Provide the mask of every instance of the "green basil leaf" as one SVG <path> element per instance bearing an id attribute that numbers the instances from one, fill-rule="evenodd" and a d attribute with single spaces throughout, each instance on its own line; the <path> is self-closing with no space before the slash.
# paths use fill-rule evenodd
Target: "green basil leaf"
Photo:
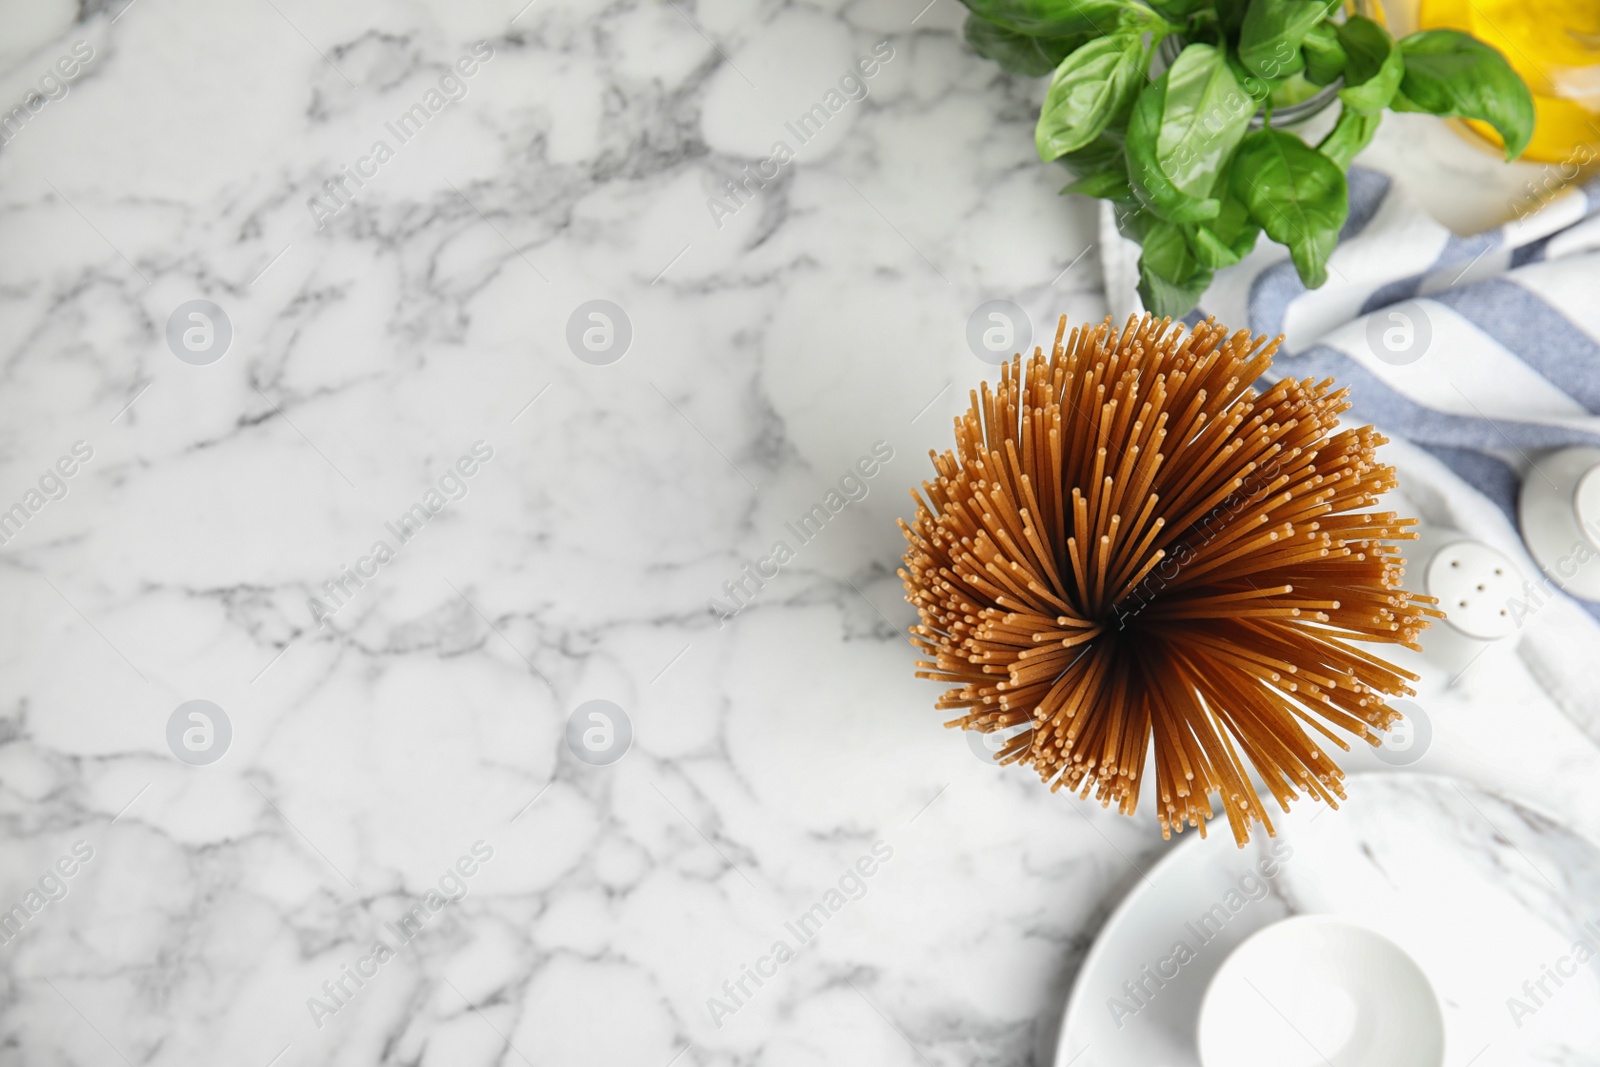
<path id="1" fill-rule="evenodd" d="M 1229 39 L 1237 39 L 1249 4 L 1249 0 L 1215 0 L 1213 5 L 1217 13 L 1219 26 Z"/>
<path id="2" fill-rule="evenodd" d="M 1130 0 L 962 0 L 971 12 L 990 22 L 1019 34 L 1050 37 L 1058 37 L 1089 33 L 1107 35 L 1117 30 L 1125 18 L 1138 20 L 1148 18 L 1151 13 L 1149 9 Z"/>
<path id="3" fill-rule="evenodd" d="M 1147 310 L 1156 316 L 1179 318 L 1194 308 L 1212 280 L 1213 273 L 1195 259 L 1181 229 L 1172 223 L 1158 222 L 1148 228 L 1139 262 L 1140 277 L 1138 292 Z"/>
<path id="4" fill-rule="evenodd" d="M 1156 162 L 1177 188 L 1195 199 L 1208 198 L 1221 171 L 1247 130 L 1257 103 L 1240 87 L 1226 61 L 1224 53 L 1210 45 L 1196 43 L 1186 46 L 1166 74 L 1167 81 L 1156 147 Z"/>
<path id="5" fill-rule="evenodd" d="M 1060 189 L 1061 194 L 1077 194 L 1136 206 L 1137 201 L 1133 196 L 1126 173 L 1119 170 L 1108 170 L 1078 179 Z"/>
<path id="6" fill-rule="evenodd" d="M 1386 29 L 1375 21 L 1361 16 L 1352 16 L 1337 28 L 1338 38 L 1349 60 L 1344 74 L 1345 85 L 1338 94 L 1347 108 L 1370 113 L 1380 112 L 1389 105 L 1399 87 L 1405 71 L 1403 56 Z"/>
<path id="7" fill-rule="evenodd" d="M 1043 76 L 1054 70 L 1068 54 L 1086 42 L 1083 36 L 1057 38 L 1031 36 L 1013 32 L 970 13 L 965 24 L 965 39 L 976 54 L 995 62 L 1009 73 L 1029 77 Z"/>
<path id="8" fill-rule="evenodd" d="M 1056 161 L 1068 168 L 1076 179 L 1113 169 L 1126 172 L 1122 138 L 1108 130 L 1080 149 L 1065 154 Z"/>
<path id="9" fill-rule="evenodd" d="M 1036 126 L 1036 146 L 1041 159 L 1051 161 L 1092 143 L 1127 105 L 1142 81 L 1147 62 L 1142 39 L 1133 33 L 1112 35 L 1088 43 L 1071 54 L 1056 68 Z"/>
<path id="10" fill-rule="evenodd" d="M 1203 224 L 1195 224 L 1196 228 L 1188 236 L 1197 262 L 1209 269 L 1216 270 L 1237 264 L 1252 251 L 1261 232 L 1260 228 L 1253 225 L 1249 230 L 1236 235 L 1232 244 Z"/>
<path id="11" fill-rule="evenodd" d="M 1342 170 L 1348 169 L 1356 155 L 1370 143 L 1381 121 L 1381 113 L 1362 113 L 1345 105 L 1335 126 L 1317 147 L 1320 152 L 1328 157 Z"/>
<path id="12" fill-rule="evenodd" d="M 1215 270 L 1236 264 L 1252 251 L 1261 232 L 1261 228 L 1250 215 L 1249 210 L 1241 200 L 1230 194 L 1222 197 L 1222 206 L 1217 218 L 1187 226 L 1186 235 L 1195 258 L 1204 267 Z"/>
<path id="13" fill-rule="evenodd" d="M 1345 49 L 1341 44 L 1335 26 L 1331 23 L 1324 21 L 1313 27 L 1306 36 L 1301 46 L 1305 64 L 1304 74 L 1307 80 L 1316 85 L 1325 86 L 1331 83 L 1345 71 L 1348 59 Z"/>
<path id="14" fill-rule="evenodd" d="M 1318 95 L 1323 90 L 1307 78 L 1304 73 L 1300 72 L 1272 82 L 1268 98 L 1274 111 L 1297 105 Z"/>
<path id="15" fill-rule="evenodd" d="M 1168 20 L 1181 23 L 1184 19 L 1208 5 L 1209 0 L 1145 0 L 1145 2 L 1159 14 Z"/>
<path id="16" fill-rule="evenodd" d="M 1404 75 L 1392 105 L 1397 110 L 1420 111 L 1436 115 L 1475 119 L 1488 123 L 1499 132 L 1504 142 L 1508 161 L 1520 155 L 1531 138 L 1536 118 L 1530 90 L 1497 50 L 1467 34 L 1451 30 L 1429 30 L 1410 35 L 1398 43 L 1404 62 Z"/>
<path id="17" fill-rule="evenodd" d="M 1130 240 L 1142 243 L 1145 237 L 1153 227 L 1163 223 L 1151 211 L 1139 204 L 1128 205 L 1113 201 L 1113 217 L 1119 233 Z"/>
<path id="18" fill-rule="evenodd" d="M 1158 139 L 1170 70 L 1141 90 L 1130 115 L 1126 137 L 1127 168 L 1131 187 L 1138 200 L 1158 216 L 1171 222 L 1191 222 L 1216 217 L 1221 204 L 1213 198 L 1196 199 L 1177 187 L 1161 168 L 1156 156 Z"/>
<path id="19" fill-rule="evenodd" d="M 1225 53 L 1229 67 L 1240 87 L 1257 102 L 1264 100 L 1271 92 L 1271 83 L 1252 74 L 1230 50 Z"/>
<path id="20" fill-rule="evenodd" d="M 1348 213 L 1348 189 L 1343 171 L 1329 158 L 1294 136 L 1279 130 L 1267 129 L 1248 134 L 1239 147 L 1230 171 L 1232 192 L 1247 206 L 1251 217 L 1273 240 L 1288 247 L 1302 282 L 1309 288 L 1317 288 L 1326 281 L 1326 264 Z"/>
<path id="21" fill-rule="evenodd" d="M 1240 31 L 1238 54 L 1241 61 L 1253 74 L 1266 79 L 1282 78 L 1300 71 L 1305 65 L 1299 48 L 1311 29 L 1324 19 L 1338 0 L 1250 0 Z"/>
<path id="22" fill-rule="evenodd" d="M 1159 30 L 1164 35 L 1179 32 L 1182 28 L 1182 19 L 1170 21 L 1151 6 L 1147 7 L 1141 4 L 1122 14 L 1117 28 L 1118 32 L 1130 32 L 1141 36 Z"/>

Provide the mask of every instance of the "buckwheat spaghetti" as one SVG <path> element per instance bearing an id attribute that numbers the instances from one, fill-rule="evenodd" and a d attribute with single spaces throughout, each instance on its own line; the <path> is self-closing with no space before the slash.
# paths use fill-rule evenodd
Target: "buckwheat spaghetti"
<path id="1" fill-rule="evenodd" d="M 1432 599 L 1399 588 L 1404 562 L 1392 541 L 1412 538 L 1413 520 L 1371 510 L 1396 477 L 1374 454 L 1384 439 L 1371 428 L 1338 430 L 1347 395 L 1326 381 L 1283 379 L 1261 394 L 1252 386 L 1269 368 L 1278 343 L 1206 321 L 1189 330 L 1147 316 L 1124 326 L 1058 327 L 1052 354 L 1013 359 L 956 422 L 957 452 L 932 455 L 938 477 L 923 484 L 900 575 L 921 619 L 910 640 L 928 656 L 917 675 L 952 685 L 936 706 L 957 713 L 949 726 L 988 732 L 1028 726 L 1000 748 L 1000 762 L 1029 764 L 1049 785 L 1134 813 L 1147 760 L 1153 758 L 1158 816 L 1165 837 L 1189 824 L 1204 833 L 1217 795 L 1241 846 L 1255 821 L 1274 831 L 1246 762 L 1284 810 L 1302 792 L 1337 806 L 1344 780 L 1317 738 L 1349 751 L 1341 733 L 1372 742 L 1400 717 L 1384 698 L 1409 694 L 1413 676 L 1364 649 L 1365 642 L 1411 646 L 1437 610 Z"/>

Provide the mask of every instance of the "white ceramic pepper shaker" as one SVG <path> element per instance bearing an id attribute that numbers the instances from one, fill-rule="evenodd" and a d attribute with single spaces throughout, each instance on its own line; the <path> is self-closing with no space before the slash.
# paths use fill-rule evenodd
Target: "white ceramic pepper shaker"
<path id="1" fill-rule="evenodd" d="M 1600 448 L 1576 447 L 1555 452 L 1538 458 L 1523 480 L 1519 505 L 1519 520 L 1529 553 L 1540 566 L 1544 577 L 1536 584 L 1559 587 L 1577 598 L 1600 601 Z"/>

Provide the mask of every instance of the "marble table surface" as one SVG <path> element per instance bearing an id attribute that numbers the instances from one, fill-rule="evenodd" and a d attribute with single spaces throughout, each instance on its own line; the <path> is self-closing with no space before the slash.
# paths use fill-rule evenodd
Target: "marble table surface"
<path id="1" fill-rule="evenodd" d="M 1057 315 L 1102 316 L 1093 204 L 1056 196 L 1061 177 L 1032 157 L 1031 114 L 1040 86 L 1008 80 L 962 46 L 955 0 L 404 3 L 9 3 L 0 60 L 0 273 L 0 532 L 0 910 L 0 1064 L 607 1064 L 1038 1064 L 1052 1060 L 1065 994 L 1105 915 L 1165 848 L 1154 825 L 1046 794 L 1025 774 L 997 770 L 939 723 L 933 684 L 912 680 L 894 522 L 985 366 L 966 344 L 967 318 L 987 299 L 1014 300 L 1044 333 Z M 1600 832 L 1600 751 L 1562 716 L 1515 654 L 1424 694 L 1435 732 L 1416 769 L 1528 797 L 1590 835 Z M 794 534 L 819 503 L 830 520 Z"/>

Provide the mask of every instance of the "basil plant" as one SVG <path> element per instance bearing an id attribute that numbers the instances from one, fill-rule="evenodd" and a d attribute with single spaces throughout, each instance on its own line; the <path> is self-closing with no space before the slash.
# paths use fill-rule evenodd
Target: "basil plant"
<path id="1" fill-rule="evenodd" d="M 1436 28 L 1395 40 L 1381 23 L 1358 14 L 1344 16 L 1341 0 L 964 0 L 970 11 L 964 33 L 972 49 L 1015 75 L 1052 77 L 1035 130 L 1040 158 L 1065 164 L 1074 178 L 1062 191 L 1110 200 L 1122 233 L 1141 243 L 1139 294 L 1150 312 L 1179 318 L 1195 307 L 1217 269 L 1236 263 L 1251 251 L 1261 233 L 1287 247 L 1303 284 L 1315 288 L 1326 281 L 1327 263 L 1349 210 L 1345 170 L 1372 138 L 1385 108 L 1480 120 L 1499 132 L 1509 161 L 1522 153 L 1534 130 L 1534 105 L 1529 89 L 1496 50 L 1466 33 Z M 1336 91 L 1341 113 L 1331 131 L 1314 145 L 1273 122 L 1273 115 L 1326 91 Z"/>

